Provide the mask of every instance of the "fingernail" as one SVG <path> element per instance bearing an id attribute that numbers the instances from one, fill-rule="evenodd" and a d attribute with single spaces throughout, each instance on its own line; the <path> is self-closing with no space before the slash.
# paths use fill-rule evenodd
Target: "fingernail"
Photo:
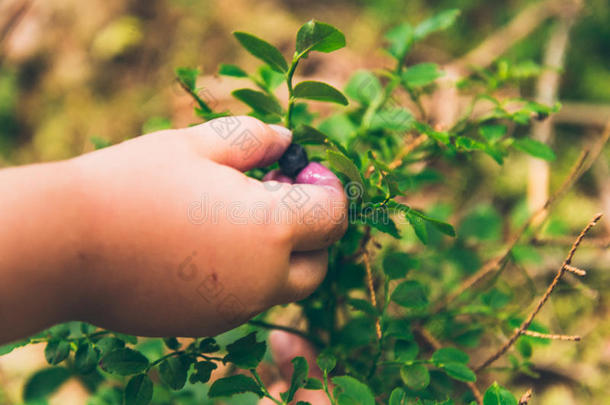
<path id="1" fill-rule="evenodd" d="M 273 170 L 269 172 L 263 177 L 263 181 L 275 181 L 283 183 L 293 184 L 295 182 L 289 177 L 284 175 L 278 170 Z"/>
<path id="2" fill-rule="evenodd" d="M 310 162 L 297 176 L 295 180 L 296 184 L 308 184 L 330 186 L 341 189 L 342 188 L 342 184 L 338 177 L 329 169 L 317 162 Z"/>
<path id="3" fill-rule="evenodd" d="M 271 128 L 282 137 L 288 140 L 292 140 L 292 131 L 280 125 L 272 124 L 267 125 Z"/>

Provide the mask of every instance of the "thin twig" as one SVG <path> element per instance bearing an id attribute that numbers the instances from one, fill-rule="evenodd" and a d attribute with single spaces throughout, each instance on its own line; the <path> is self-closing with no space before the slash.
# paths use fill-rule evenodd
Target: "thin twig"
<path id="1" fill-rule="evenodd" d="M 528 405 L 530 398 L 531 400 L 532 394 L 532 389 L 528 389 L 522 396 L 519 401 L 518 405 Z"/>
<path id="2" fill-rule="evenodd" d="M 544 294 L 540 299 L 537 305 L 523 322 L 519 328 L 513 333 L 506 343 L 505 343 L 494 353 L 490 357 L 475 368 L 475 372 L 478 372 L 490 365 L 502 356 L 529 327 L 538 313 L 547 301 L 566 271 L 566 266 L 570 265 L 575 253 L 583 239 L 590 229 L 601 219 L 602 215 L 600 212 L 592 220 L 581 232 L 576 239 L 563 263 L 558 270 L 556 275 Z"/>
<path id="3" fill-rule="evenodd" d="M 303 338 L 311 343 L 318 348 L 323 348 L 326 344 L 316 337 L 305 332 L 297 329 L 282 325 L 274 324 L 259 320 L 249 320 L 248 324 L 262 328 L 272 330 L 279 330 L 299 336 Z"/>
<path id="4" fill-rule="evenodd" d="M 374 286 L 369 254 L 365 247 L 363 255 L 363 260 L 365 265 L 366 271 L 367 281 L 367 285 L 369 292 L 371 301 L 371 305 L 375 308 L 377 308 L 377 301 Z M 375 324 L 377 337 L 380 341 L 382 337 L 382 333 L 380 323 L 380 319 L 377 315 Z"/>
<path id="5" fill-rule="evenodd" d="M 582 336 L 574 335 L 549 334 L 541 333 L 529 330 L 525 330 L 520 333 L 524 335 L 536 338 L 547 339 L 551 340 L 572 341 L 580 341 Z"/>
<path id="6" fill-rule="evenodd" d="M 579 276 L 586 276 L 586 271 L 582 269 L 570 265 L 566 265 L 565 268 L 565 270 Z"/>
<path id="7" fill-rule="evenodd" d="M 409 142 L 405 143 L 404 147 L 398 153 L 395 158 L 388 166 L 390 169 L 394 169 L 398 167 L 402 164 L 403 159 L 424 142 L 428 139 L 427 134 L 420 134 Z"/>

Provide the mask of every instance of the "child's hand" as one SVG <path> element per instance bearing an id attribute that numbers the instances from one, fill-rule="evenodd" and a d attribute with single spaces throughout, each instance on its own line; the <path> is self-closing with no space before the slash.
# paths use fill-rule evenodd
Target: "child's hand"
<path id="1" fill-rule="evenodd" d="M 304 184 L 286 184 L 289 180 L 274 172 L 267 176 L 279 180 L 260 182 L 241 173 L 256 167 L 265 167 L 277 160 L 290 143 L 291 135 L 285 128 L 266 125 L 252 117 L 227 117 L 186 129 L 163 131 L 140 137 L 69 161 L 80 178 L 82 196 L 83 243 L 78 255 L 80 263 L 71 274 L 65 274 L 72 287 L 65 294 L 80 293 L 81 302 L 70 315 L 115 330 L 141 335 L 184 336 L 212 335 L 236 326 L 272 305 L 301 299 L 310 294 L 324 278 L 327 265 L 326 247 L 341 237 L 346 228 L 346 201 L 340 180 L 320 164 L 311 163 L 296 179 Z"/>

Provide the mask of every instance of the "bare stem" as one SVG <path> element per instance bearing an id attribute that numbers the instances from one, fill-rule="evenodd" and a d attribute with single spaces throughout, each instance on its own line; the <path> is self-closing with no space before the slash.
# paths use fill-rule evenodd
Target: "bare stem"
<path id="1" fill-rule="evenodd" d="M 599 213 L 592 220 L 580 233 L 574 242 L 565 260 L 558 270 L 556 275 L 544 294 L 540 299 L 537 305 L 530 313 L 521 325 L 501 347 L 487 359 L 474 369 L 476 373 L 490 365 L 502 356 L 530 326 L 536 316 L 547 301 L 566 271 L 566 266 L 570 265 L 576 251 L 580 245 L 583 239 L 588 232 L 601 218 L 603 214 Z"/>

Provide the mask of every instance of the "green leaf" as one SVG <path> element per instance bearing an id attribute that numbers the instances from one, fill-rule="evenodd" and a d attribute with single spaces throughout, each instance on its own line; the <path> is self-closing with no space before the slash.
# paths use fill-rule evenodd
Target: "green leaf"
<path id="1" fill-rule="evenodd" d="M 249 75 L 242 69 L 238 66 L 231 64 L 220 64 L 218 73 L 221 75 L 241 78 L 245 78 Z"/>
<path id="2" fill-rule="evenodd" d="M 393 389 L 390 395 L 389 401 L 388 405 L 403 405 L 405 398 L 406 400 L 406 394 L 405 392 L 402 388 L 398 387 L 394 389 Z"/>
<path id="3" fill-rule="evenodd" d="M 346 43 L 344 34 L 336 28 L 328 24 L 319 22 L 314 20 L 310 20 L 301 27 L 297 33 L 296 42 L 296 53 L 304 56 L 310 51 L 316 51 L 328 53 L 344 47 Z"/>
<path id="4" fill-rule="evenodd" d="M 175 72 L 178 79 L 186 88 L 192 91 L 196 91 L 196 80 L 199 74 L 199 70 L 195 68 L 178 67 Z"/>
<path id="5" fill-rule="evenodd" d="M 59 367 L 53 367 L 40 370 L 30 376 L 25 384 L 23 394 L 23 399 L 27 402 L 43 399 L 54 392 L 70 377 L 70 373 L 67 369 Z"/>
<path id="6" fill-rule="evenodd" d="M 305 385 L 307 381 L 309 369 L 307 362 L 304 357 L 296 357 L 292 359 L 293 368 L 293 372 L 289 389 L 287 392 L 281 394 L 282 400 L 287 403 L 291 402 L 297 390 Z"/>
<path id="7" fill-rule="evenodd" d="M 416 262 L 409 254 L 401 252 L 390 252 L 384 257 L 383 262 L 383 269 L 386 276 L 390 279 L 397 279 L 404 278 L 409 270 L 413 268 Z"/>
<path id="8" fill-rule="evenodd" d="M 315 378 L 311 377 L 313 378 L 308 378 L 303 388 L 309 390 L 319 390 L 323 389 L 323 384 L 319 379 Z"/>
<path id="9" fill-rule="evenodd" d="M 411 341 L 399 339 L 395 341 L 394 352 L 394 357 L 396 361 L 403 362 L 411 362 L 415 360 L 419 352 L 419 346 L 415 341 Z"/>
<path id="10" fill-rule="evenodd" d="M 466 364 L 470 361 L 470 357 L 465 353 L 457 348 L 450 347 L 447 347 L 436 350 L 430 360 L 438 367 L 439 367 L 446 363 L 459 363 Z"/>
<path id="11" fill-rule="evenodd" d="M 127 343 L 134 345 L 138 343 L 138 339 L 137 336 L 130 335 L 128 334 L 113 332 L 113 335 Z"/>
<path id="12" fill-rule="evenodd" d="M 7 354 L 11 352 L 15 349 L 26 345 L 29 343 L 29 339 L 26 339 L 19 341 L 0 346 L 0 356 Z"/>
<path id="13" fill-rule="evenodd" d="M 319 368 L 323 371 L 330 372 L 335 368 L 336 364 L 336 359 L 334 355 L 328 352 L 322 351 L 318 356 L 316 360 L 316 362 Z"/>
<path id="14" fill-rule="evenodd" d="M 351 76 L 344 90 L 346 95 L 364 105 L 369 105 L 382 94 L 382 87 L 380 81 L 373 73 L 365 70 L 360 70 Z"/>
<path id="15" fill-rule="evenodd" d="M 408 221 L 414 229 L 416 235 L 424 245 L 428 243 L 428 235 L 425 221 L 419 216 L 415 214 L 411 211 L 406 212 L 405 215 Z"/>
<path id="16" fill-rule="evenodd" d="M 428 369 L 424 365 L 420 364 L 412 364 L 410 365 L 406 364 L 401 367 L 400 374 L 402 379 L 406 386 L 415 391 L 422 391 L 429 385 L 430 381 L 430 375 Z"/>
<path id="17" fill-rule="evenodd" d="M 303 81 L 295 85 L 293 92 L 294 97 L 298 98 L 337 103 L 343 105 L 347 105 L 348 101 L 344 95 L 337 89 L 332 86 L 322 82 L 314 81 Z"/>
<path id="18" fill-rule="evenodd" d="M 516 341 L 515 345 L 517 349 L 520 353 L 523 358 L 526 359 L 532 358 L 531 357 L 533 353 L 533 349 L 532 345 L 530 341 L 525 339 L 520 338 Z"/>
<path id="19" fill-rule="evenodd" d="M 293 143 L 297 143 L 302 145 L 309 144 L 321 145 L 322 144 L 330 143 L 330 141 L 325 134 L 314 128 L 310 126 L 306 125 L 298 125 L 293 131 L 293 137 L 292 139 Z"/>
<path id="20" fill-rule="evenodd" d="M 383 181 L 387 188 L 388 192 L 389 199 L 398 195 L 403 195 L 394 176 L 392 171 L 389 167 L 375 159 L 373 153 L 369 149 L 368 153 L 368 157 L 373 164 L 376 172 L 382 177 Z"/>
<path id="21" fill-rule="evenodd" d="M 270 66 L 270 67 L 279 72 L 284 73 L 288 71 L 288 66 L 282 54 L 277 48 L 265 41 L 253 35 L 243 32 L 234 32 L 233 34 L 243 47 L 254 56 L 261 60 Z"/>
<path id="22" fill-rule="evenodd" d="M 483 401 L 484 405 L 517 405 L 517 400 L 509 391 L 502 387 L 497 384 L 495 381 L 486 391 L 484 395 Z"/>
<path id="23" fill-rule="evenodd" d="M 256 112 L 265 115 L 269 114 L 276 115 L 282 115 L 282 109 L 278 102 L 268 94 L 258 91 L 244 88 L 244 89 L 235 90 L 231 93 L 233 96 L 246 104 Z"/>
<path id="24" fill-rule="evenodd" d="M 332 381 L 335 386 L 333 393 L 339 405 L 345 404 L 364 405 L 375 405 L 375 399 L 369 387 L 351 376 L 340 376 L 332 378 Z"/>
<path id="25" fill-rule="evenodd" d="M 148 366 L 149 362 L 147 358 L 139 352 L 128 348 L 122 348 L 113 351 L 104 356 L 100 361 L 100 365 L 102 369 L 110 373 L 121 375 L 130 375 L 139 373 L 145 370 Z"/>
<path id="26" fill-rule="evenodd" d="M 124 341 L 115 337 L 107 336 L 101 339 L 95 343 L 96 347 L 100 350 L 102 354 L 106 354 L 116 349 L 122 348 L 126 345 Z"/>
<path id="27" fill-rule="evenodd" d="M 212 385 L 208 393 L 208 398 L 227 397 L 237 394 L 247 392 L 251 392 L 262 398 L 263 394 L 257 383 L 251 378 L 240 374 L 218 379 Z"/>
<path id="28" fill-rule="evenodd" d="M 171 120 L 165 117 L 153 116 L 144 122 L 142 126 L 141 132 L 144 134 L 169 129 L 173 126 Z"/>
<path id="29" fill-rule="evenodd" d="M 124 394 L 124 401 L 125 405 L 148 405 L 152 399 L 153 393 L 153 384 L 149 377 L 145 374 L 141 374 L 131 378 L 126 386 Z"/>
<path id="30" fill-rule="evenodd" d="M 78 348 L 75 354 L 74 365 L 77 370 L 81 373 L 86 374 L 94 370 L 98 363 L 100 354 L 97 349 L 90 344 L 86 343 L 82 343 Z"/>
<path id="31" fill-rule="evenodd" d="M 171 350 L 177 350 L 179 349 L 181 345 L 177 338 L 173 337 L 167 337 L 169 338 L 164 338 L 163 341 L 166 347 Z"/>
<path id="32" fill-rule="evenodd" d="M 44 353 L 46 360 L 50 365 L 55 365 L 59 363 L 67 358 L 70 352 L 70 345 L 69 341 L 65 340 L 52 340 L 47 343 Z"/>
<path id="33" fill-rule="evenodd" d="M 178 390 L 182 388 L 186 382 L 187 374 L 190 363 L 181 356 L 179 357 L 170 357 L 166 359 L 159 364 L 159 374 L 163 382 L 173 390 Z"/>
<path id="34" fill-rule="evenodd" d="M 459 228 L 461 237 L 467 240 L 472 239 L 480 241 L 489 241 L 487 242 L 497 241 L 502 237 L 503 219 L 497 209 L 490 204 L 483 203 L 476 206 L 463 218 Z"/>
<path id="35" fill-rule="evenodd" d="M 408 87 L 422 87 L 432 83 L 438 78 L 444 76 L 443 72 L 438 70 L 438 65 L 434 63 L 423 63 L 411 66 L 402 73 L 402 78 Z"/>
<path id="36" fill-rule="evenodd" d="M 421 40 L 432 33 L 446 29 L 453 25 L 457 18 L 460 14 L 460 10 L 456 9 L 449 9 L 439 13 L 432 17 L 422 22 L 415 28 L 414 35 L 417 40 Z"/>
<path id="37" fill-rule="evenodd" d="M 415 215 L 419 217 L 429 223 L 442 233 L 455 238 L 456 234 L 452 225 L 426 215 L 416 210 L 410 209 L 410 213 Z"/>
<path id="38" fill-rule="evenodd" d="M 240 368 L 249 369 L 256 368 L 264 356 L 266 349 L 266 342 L 256 342 L 256 332 L 253 332 L 248 335 L 226 346 L 228 354 L 225 356 L 224 361 L 231 362 Z"/>
<path id="39" fill-rule="evenodd" d="M 360 189 L 362 193 L 366 194 L 366 188 L 363 180 L 359 170 L 355 164 L 349 158 L 342 154 L 331 150 L 326 151 L 328 161 L 334 169 L 343 174 L 351 181 L 355 183 Z"/>
<path id="40" fill-rule="evenodd" d="M 533 139 L 529 138 L 521 138 L 514 140 L 513 146 L 518 149 L 533 156 L 544 160 L 551 161 L 555 160 L 556 156 L 554 152 L 550 147 L 543 143 Z"/>
<path id="41" fill-rule="evenodd" d="M 428 306 L 428 299 L 423 287 L 419 282 L 412 280 L 401 282 L 394 290 L 391 296 L 392 301 L 404 307 L 411 308 L 422 308 Z"/>
<path id="42" fill-rule="evenodd" d="M 414 118 L 410 111 L 401 107 L 393 107 L 377 111 L 371 119 L 370 128 L 375 130 L 387 130 L 404 132 L 412 128 L 414 123 Z"/>
<path id="43" fill-rule="evenodd" d="M 90 136 L 90 141 L 93 145 L 95 150 L 97 150 L 102 149 L 111 145 L 110 141 L 102 137 L 96 136 L 92 136 L 91 138 Z"/>
<path id="44" fill-rule="evenodd" d="M 414 40 L 414 31 L 412 26 L 407 23 L 402 23 L 386 33 L 385 38 L 387 40 L 388 44 L 387 50 L 392 56 L 400 62 L 402 62 L 412 45 Z"/>
<path id="45" fill-rule="evenodd" d="M 400 239 L 400 234 L 397 227 L 395 223 L 389 216 L 388 211 L 386 207 L 379 207 L 375 208 L 371 214 L 364 217 L 364 223 L 374 228 L 375 229 L 388 234 L 392 236 L 397 239 Z"/>
<path id="46" fill-rule="evenodd" d="M 354 309 L 362 311 L 369 315 L 374 316 L 379 316 L 379 311 L 374 307 L 372 305 L 368 300 L 353 298 L 348 298 L 346 303 L 354 308 Z"/>
<path id="47" fill-rule="evenodd" d="M 217 351 L 221 349 L 214 338 L 204 338 L 199 344 L 199 352 L 202 353 L 212 353 Z"/>
<path id="48" fill-rule="evenodd" d="M 211 374 L 217 367 L 216 363 L 209 361 L 203 361 L 195 363 L 194 367 L 194 371 L 189 378 L 189 381 L 193 384 L 198 382 L 205 383 L 209 381 Z"/>
<path id="49" fill-rule="evenodd" d="M 267 90 L 271 92 L 281 85 L 286 80 L 284 75 L 272 69 L 266 65 L 262 65 L 258 70 L 260 76 Z"/>
<path id="50" fill-rule="evenodd" d="M 456 380 L 467 382 L 476 382 L 476 376 L 474 372 L 466 365 L 462 363 L 456 362 L 451 363 L 447 363 L 440 367 L 448 376 Z"/>
<path id="51" fill-rule="evenodd" d="M 487 142 L 493 143 L 499 140 L 506 134 L 507 128 L 505 125 L 483 125 L 479 127 L 479 133 Z"/>

